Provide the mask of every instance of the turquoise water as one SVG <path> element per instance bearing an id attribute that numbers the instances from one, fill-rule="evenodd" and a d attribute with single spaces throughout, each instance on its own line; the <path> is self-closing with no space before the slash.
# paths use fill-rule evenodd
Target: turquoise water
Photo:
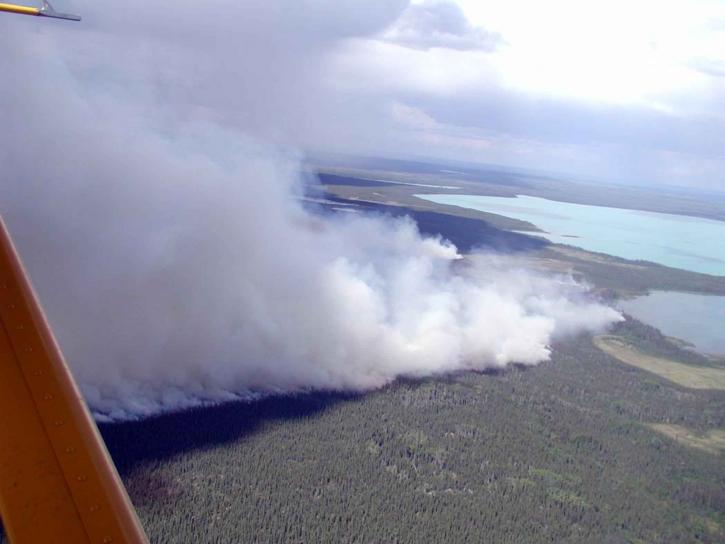
<path id="1" fill-rule="evenodd" d="M 415 196 L 435 203 L 452 205 L 499 214 L 532 223 L 544 231 L 543 236 L 554 242 L 580 247 L 586 250 L 608 254 L 632 260 L 645 260 L 676 268 L 716 275 L 725 275 L 725 222 L 694 217 L 569 203 L 522 195 L 515 198 L 469 195 L 430 194 Z"/>
<path id="2" fill-rule="evenodd" d="M 617 304 L 621 309 L 640 320 L 658 328 L 666 335 L 676 337 L 694 344 L 697 350 L 713 354 L 725 354 L 725 297 L 671 292 L 654 292 L 649 295 L 625 301 L 621 301 Z"/>

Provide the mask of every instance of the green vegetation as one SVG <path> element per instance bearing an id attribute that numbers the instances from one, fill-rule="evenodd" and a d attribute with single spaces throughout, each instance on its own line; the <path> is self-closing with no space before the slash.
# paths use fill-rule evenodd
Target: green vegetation
<path id="1" fill-rule="evenodd" d="M 484 374 L 466 373 L 444 379 L 399 382 L 385 390 L 363 395 L 314 394 L 214 407 L 122 425 L 103 426 L 103 431 L 153 542 L 332 542 L 400 542 L 722 542 L 725 526 L 725 466 L 719 456 L 663 436 L 662 425 L 678 426 L 706 436 L 725 427 L 725 392 L 686 389 L 619 362 L 593 346 L 591 337 L 584 336 L 554 347 L 552 360 L 539 366 Z M 619 326 L 636 339 L 637 322 L 630 320 Z M 663 343 L 662 350 L 679 349 Z"/>
<path id="2" fill-rule="evenodd" d="M 698 366 L 708 366 L 721 369 L 724 363 L 716 358 L 704 355 L 687 348 L 689 345 L 680 340 L 665 336 L 656 328 L 625 316 L 627 321 L 611 328 L 610 333 L 621 338 L 627 343 L 653 356 L 675 360 L 680 363 Z"/>
<path id="3" fill-rule="evenodd" d="M 547 259 L 558 264 L 560 268 L 573 270 L 578 277 L 601 289 L 611 290 L 615 296 L 629 296 L 645 293 L 652 290 L 689 292 L 719 295 L 725 295 L 725 276 L 714 276 L 672 268 L 644 261 L 631 261 L 603 254 L 590 252 L 577 248 L 552 244 L 532 256 L 537 259 Z"/>
<path id="4" fill-rule="evenodd" d="M 725 368 L 701 367 L 685 364 L 675 361 L 658 357 L 645 353 L 629 344 L 620 337 L 607 335 L 595 337 L 593 341 L 597 347 L 623 363 L 637 367 L 662 377 L 672 382 L 687 388 L 698 389 L 710 389 L 725 390 Z"/>
<path id="5" fill-rule="evenodd" d="M 651 428 L 687 446 L 699 449 L 715 455 L 725 452 L 725 429 L 714 429 L 704 433 L 696 433 L 691 430 L 681 426 L 665 424 L 650 424 Z"/>

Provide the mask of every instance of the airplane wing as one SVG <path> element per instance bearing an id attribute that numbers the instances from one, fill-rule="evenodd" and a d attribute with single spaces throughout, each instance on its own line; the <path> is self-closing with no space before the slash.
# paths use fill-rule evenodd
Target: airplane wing
<path id="1" fill-rule="evenodd" d="M 9 236 L 0 217 L 0 512 L 5 530 L 13 544 L 59 543 L 78 544 L 144 544 L 148 542 L 131 503 L 83 399 L 56 343 Z"/>

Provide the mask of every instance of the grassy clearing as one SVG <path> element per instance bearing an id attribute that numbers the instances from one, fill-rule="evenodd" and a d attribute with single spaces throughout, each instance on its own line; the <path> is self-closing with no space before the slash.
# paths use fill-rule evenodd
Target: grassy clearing
<path id="1" fill-rule="evenodd" d="M 646 265 L 636 264 L 628 262 L 623 259 L 616 258 L 606 255 L 587 251 L 577 248 L 558 245 L 550 247 L 553 252 L 563 255 L 567 258 L 571 258 L 590 262 L 598 264 L 602 264 L 620 267 L 629 269 L 642 270 L 646 268 Z"/>
<path id="2" fill-rule="evenodd" d="M 658 432 L 688 447 L 695 448 L 716 455 L 725 452 L 725 430 L 721 429 L 714 429 L 704 433 L 697 433 L 692 430 L 682 426 L 667 424 L 650 424 L 649 427 Z"/>
<path id="3" fill-rule="evenodd" d="M 600 349 L 623 363 L 654 373 L 667 380 L 687 388 L 696 389 L 704 389 L 725 390 L 725 369 L 683 364 L 672 360 L 645 354 L 627 343 L 620 337 L 604 335 L 595 337 L 594 344 Z"/>

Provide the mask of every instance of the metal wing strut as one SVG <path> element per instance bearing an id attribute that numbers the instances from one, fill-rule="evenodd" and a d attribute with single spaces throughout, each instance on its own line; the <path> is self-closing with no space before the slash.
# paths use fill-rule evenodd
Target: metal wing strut
<path id="1" fill-rule="evenodd" d="M 49 17 L 70 20 L 77 21 L 81 21 L 81 17 L 76 15 L 61 13 L 55 11 L 51 5 L 47 0 L 43 0 L 42 6 L 39 11 L 39 15 Z"/>
<path id="2" fill-rule="evenodd" d="M 43 0 L 41 8 L 32 7 L 14 4 L 4 3 L 0 3 L 0 11 L 19 14 L 35 16 L 41 16 L 68 20 L 77 21 L 81 20 L 81 16 L 56 12 L 48 1 Z"/>

